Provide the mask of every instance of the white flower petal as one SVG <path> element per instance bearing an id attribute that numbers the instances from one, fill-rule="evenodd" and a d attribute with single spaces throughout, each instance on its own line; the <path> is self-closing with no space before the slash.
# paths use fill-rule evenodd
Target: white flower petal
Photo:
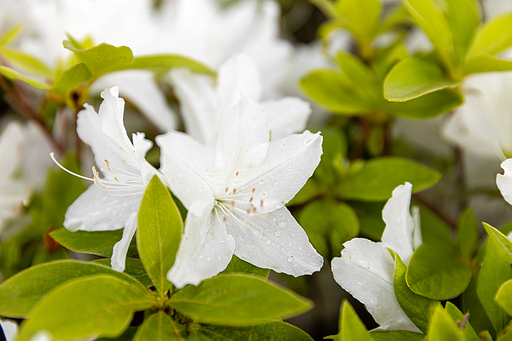
<path id="1" fill-rule="evenodd" d="M 308 275 L 319 270 L 323 264 L 323 257 L 318 254 L 309 241 L 308 237 L 303 229 L 296 221 L 287 208 L 283 208 L 264 215 L 240 213 L 233 215 L 226 215 L 226 225 L 227 233 L 235 238 L 236 246 L 234 254 L 238 257 L 254 265 L 295 276 Z"/>
<path id="2" fill-rule="evenodd" d="M 226 268 L 232 257 L 235 246 L 235 243 L 232 236 L 227 235 L 224 227 L 215 216 L 209 213 L 199 217 L 189 213 L 186 220 L 185 229 L 174 264 L 167 274 L 167 279 L 173 283 L 177 288 L 182 288 L 188 284 L 198 285 L 202 280 L 213 277 Z"/>
<path id="3" fill-rule="evenodd" d="M 252 199 L 256 204 L 261 212 L 270 212 L 282 207 L 301 189 L 319 164 L 322 151 L 321 146 L 323 137 L 305 130 L 305 133 L 292 135 L 286 138 L 273 141 L 269 144 L 267 155 L 263 161 L 257 166 L 252 168 L 248 174 L 241 172 L 239 176 L 242 183 L 240 186 L 236 186 L 238 195 L 237 199 L 248 202 Z"/>
<path id="4" fill-rule="evenodd" d="M 214 190 L 213 186 L 209 181 L 208 175 L 213 166 L 214 151 L 192 139 L 187 134 L 176 132 L 171 132 L 164 135 L 159 136 L 155 139 L 161 150 L 161 171 L 167 179 L 172 191 L 180 200 L 188 210 L 189 212 L 198 216 L 202 215 L 205 210 L 211 210 L 214 202 Z"/>
<path id="5" fill-rule="evenodd" d="M 261 90 L 259 73 L 256 63 L 245 54 L 237 53 L 228 59 L 219 67 L 218 74 L 218 84 L 216 88 L 219 100 L 219 107 L 222 112 L 231 105 L 240 99 L 241 93 L 247 96 L 253 101 L 258 102 L 261 96 Z"/>
<path id="6" fill-rule="evenodd" d="M 124 272 L 125 266 L 126 258 L 129 246 L 137 228 L 137 212 L 136 212 L 129 215 L 124 227 L 122 236 L 121 240 L 114 245 L 113 251 L 111 259 L 111 266 L 113 270 L 120 272 Z"/>
<path id="7" fill-rule="evenodd" d="M 113 196 L 100 189 L 92 185 L 83 193 L 82 193 L 68 209 L 65 215 L 65 220 L 63 225 L 69 230 L 73 232 L 78 230 L 91 231 L 100 231 L 115 230 L 123 228 L 129 216 L 138 211 L 142 195 Z"/>
<path id="8" fill-rule="evenodd" d="M 400 306 L 396 298 L 393 287 L 394 261 L 384 243 L 375 243 L 369 240 L 361 238 L 355 238 L 343 244 L 345 248 L 341 251 L 341 258 L 333 258 L 332 263 L 332 269 L 335 280 L 345 290 L 366 306 L 367 309 L 383 330 L 407 330 L 419 332 L 419 330 L 407 316 Z"/>
<path id="9" fill-rule="evenodd" d="M 262 102 L 261 104 L 264 110 L 267 114 L 269 118 L 269 127 L 272 141 L 283 138 L 295 133 L 304 131 L 308 119 L 311 112 L 311 107 L 309 103 L 296 97 L 286 97 L 278 100 Z"/>
<path id="10" fill-rule="evenodd" d="M 383 219 L 386 224 L 381 240 L 389 247 L 396 251 L 399 255 L 404 263 L 407 264 L 413 252 L 413 244 L 414 220 L 410 213 L 410 206 L 412 187 L 411 183 L 406 183 L 397 187 L 393 191 L 392 196 L 383 208 L 382 215 Z"/>
<path id="11" fill-rule="evenodd" d="M 504 174 L 497 174 L 496 181 L 498 187 L 502 195 L 507 202 L 512 205 L 512 159 L 507 159 L 501 163 L 501 166 L 504 171 Z"/>
<path id="12" fill-rule="evenodd" d="M 0 326 L 3 331 L 5 338 L 6 341 L 15 341 L 17 337 L 18 333 L 18 326 L 14 321 L 4 320 L 0 320 Z"/>
<path id="13" fill-rule="evenodd" d="M 208 146 L 215 146 L 220 117 L 217 111 L 217 99 L 214 92 L 212 77 L 205 75 L 192 73 L 189 69 L 180 68 L 171 71 L 169 75 L 174 86 L 174 90 L 180 102 L 180 109 L 186 128 L 187 133 L 200 142 Z"/>

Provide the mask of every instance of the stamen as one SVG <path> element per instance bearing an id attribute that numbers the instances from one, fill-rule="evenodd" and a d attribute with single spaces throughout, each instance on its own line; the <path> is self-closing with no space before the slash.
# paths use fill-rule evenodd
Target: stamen
<path id="1" fill-rule="evenodd" d="M 247 209 L 247 214 L 250 214 L 251 212 L 250 208 Z"/>
<path id="2" fill-rule="evenodd" d="M 107 159 L 104 159 L 105 163 L 106 163 L 107 167 L 110 171 L 112 170 Z"/>
<path id="3" fill-rule="evenodd" d="M 75 173 L 69 170 L 64 167 L 55 159 L 53 151 L 52 153 L 51 151 L 50 156 L 55 164 L 60 168 L 66 172 L 72 175 L 85 180 L 92 181 L 94 182 L 95 180 L 91 178 L 86 177 Z"/>
<path id="4" fill-rule="evenodd" d="M 256 207 L 253 207 L 253 213 L 256 213 L 257 210 Z"/>
<path id="5" fill-rule="evenodd" d="M 231 206 L 234 207 L 235 205 L 235 201 L 231 201 Z"/>
<path id="6" fill-rule="evenodd" d="M 225 215 L 223 218 L 223 222 L 226 222 L 227 219 Z"/>
<path id="7" fill-rule="evenodd" d="M 113 178 L 117 181 L 119 181 L 117 177 L 115 177 Z"/>
<path id="8" fill-rule="evenodd" d="M 262 199 L 260 202 L 260 206 L 263 207 L 264 203 L 264 202 Z"/>
<path id="9" fill-rule="evenodd" d="M 238 170 L 236 173 L 236 176 L 240 175 L 239 174 Z"/>
<path id="10" fill-rule="evenodd" d="M 249 201 L 250 202 L 252 202 L 253 201 L 253 197 L 251 197 Z"/>
<path id="11" fill-rule="evenodd" d="M 252 191 L 253 194 L 255 192 L 255 188 L 253 188 Z"/>
<path id="12" fill-rule="evenodd" d="M 228 187 L 226 187 L 225 192 L 228 192 Z"/>
<path id="13" fill-rule="evenodd" d="M 236 188 L 233 189 L 233 194 L 236 194 Z"/>
<path id="14" fill-rule="evenodd" d="M 126 160 L 122 160 L 123 163 L 127 164 Z"/>

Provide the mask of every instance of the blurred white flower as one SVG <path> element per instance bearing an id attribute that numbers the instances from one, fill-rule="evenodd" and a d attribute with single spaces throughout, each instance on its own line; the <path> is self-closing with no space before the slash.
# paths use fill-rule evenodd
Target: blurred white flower
<path id="1" fill-rule="evenodd" d="M 410 205 L 412 185 L 408 182 L 397 187 L 383 209 L 382 216 L 386 226 L 382 236 L 382 241 L 376 243 L 370 240 L 362 238 L 355 238 L 343 244 L 344 248 L 341 253 L 341 258 L 334 258 L 331 263 L 334 277 L 337 283 L 363 304 L 383 330 L 406 330 L 418 332 L 420 331 L 403 311 L 396 298 L 393 284 L 395 263 L 387 248 L 393 249 L 399 255 L 403 262 L 407 265 L 415 249 L 422 244 L 421 232 L 419 220 L 419 210 L 413 207 L 413 216 L 410 212 Z"/>
<path id="2" fill-rule="evenodd" d="M 307 131 L 269 142 L 268 119 L 262 107 L 252 102 L 245 96 L 240 101 L 229 107 L 222 117 L 216 148 L 205 146 L 182 133 L 172 132 L 156 140 L 162 151 L 161 170 L 168 179 L 172 191 L 182 202 L 188 210 L 184 234 L 177 255 L 175 263 L 166 277 L 179 288 L 189 284 L 197 285 L 202 280 L 215 276 L 227 266 L 233 254 L 242 259 L 257 266 L 297 276 L 319 271 L 324 261 L 310 243 L 306 234 L 284 205 L 294 196 L 310 177 L 320 161 L 322 136 Z"/>
<path id="3" fill-rule="evenodd" d="M 68 209 L 65 216 L 64 226 L 71 231 L 96 231 L 117 230 L 124 227 L 122 239 L 114 247 L 111 263 L 113 270 L 123 271 L 128 248 L 137 227 L 137 214 L 145 188 L 152 176 L 159 173 L 143 158 L 152 145 L 151 141 L 145 139 L 143 133 L 132 134 L 133 144 L 128 138 L 123 122 L 124 100 L 118 97 L 118 87 L 112 87 L 105 90 L 101 95 L 104 100 L 97 114 L 92 107 L 86 104 L 86 109 L 79 112 L 77 122 L 77 132 L 82 141 L 91 147 L 99 170 L 93 167 L 93 179 L 81 177 L 94 182 L 95 186 L 90 186 Z"/>
<path id="4" fill-rule="evenodd" d="M 265 101 L 260 101 L 262 90 L 257 66 L 248 55 L 240 54 L 235 54 L 219 67 L 216 85 L 210 76 L 196 74 L 187 69 L 178 69 L 171 71 L 170 76 L 175 88 L 176 94 L 179 99 L 187 132 L 194 138 L 207 146 L 214 147 L 217 140 L 221 122 L 221 117 L 228 107 L 236 102 L 244 95 L 261 105 L 268 116 L 271 135 L 273 140 L 285 137 L 291 134 L 305 129 L 307 119 L 311 111 L 309 103 L 295 97 L 288 97 L 277 100 Z"/>

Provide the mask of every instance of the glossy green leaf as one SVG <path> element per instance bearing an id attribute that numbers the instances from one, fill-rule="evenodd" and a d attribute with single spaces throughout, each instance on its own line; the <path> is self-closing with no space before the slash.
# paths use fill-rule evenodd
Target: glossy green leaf
<path id="1" fill-rule="evenodd" d="M 448 112 L 460 106 L 464 101 L 464 97 L 459 91 L 452 89 L 443 89 L 438 91 L 432 92 L 416 98 L 403 102 L 386 102 L 382 105 L 386 111 L 398 116 L 417 119 L 424 119 L 434 117 Z"/>
<path id="2" fill-rule="evenodd" d="M 19 80 L 35 88 L 43 90 L 47 90 L 51 89 L 51 86 L 38 80 L 37 79 L 26 76 L 8 67 L 0 65 L 0 74 L 11 80 Z"/>
<path id="3" fill-rule="evenodd" d="M 300 224 L 306 232 L 312 244 L 319 253 L 327 259 L 329 259 L 340 254 L 343 243 L 358 235 L 359 231 L 359 222 L 356 214 L 350 206 L 344 203 L 328 199 L 320 199 L 314 201 L 306 206 L 301 212 L 298 220 Z"/>
<path id="4" fill-rule="evenodd" d="M 468 75 L 478 73 L 492 72 L 503 71 L 512 71 L 512 60 L 501 59 L 490 55 L 478 55 L 472 57 L 467 60 L 464 69 L 464 75 Z"/>
<path id="5" fill-rule="evenodd" d="M 131 49 L 125 46 L 116 47 L 105 43 L 100 44 L 91 48 L 81 49 L 77 48 L 70 40 L 64 40 L 63 45 L 65 48 L 71 50 L 76 56 L 78 60 L 86 65 L 92 74 L 94 78 L 96 78 L 103 74 L 116 70 L 123 66 L 131 63 L 133 59 L 133 55 Z"/>
<path id="6" fill-rule="evenodd" d="M 83 231 L 79 231 L 71 232 L 64 228 L 61 228 L 50 233 L 50 236 L 56 241 L 68 249 L 79 252 L 88 253 L 108 257 L 112 257 L 113 246 L 122 238 L 122 230 L 108 231 L 97 231 L 93 232 Z M 135 240 L 133 240 L 129 247 L 127 257 L 133 257 L 137 255 L 137 250 Z"/>
<path id="7" fill-rule="evenodd" d="M 512 35 L 510 28 L 512 25 L 512 12 L 504 15 L 494 18 L 486 23 L 479 31 L 474 40 L 469 52 L 469 56 L 475 56 L 483 54 L 494 55 L 507 49 L 512 46 Z"/>
<path id="8" fill-rule="evenodd" d="M 123 67 L 123 69 L 145 69 L 159 73 L 163 73 L 168 71 L 173 68 L 183 67 L 187 68 L 193 72 L 215 75 L 215 72 L 203 64 L 186 57 L 175 55 L 153 55 L 147 56 L 135 57 L 131 63 Z"/>
<path id="9" fill-rule="evenodd" d="M 459 241 L 459 245 L 462 255 L 469 258 L 476 252 L 478 245 L 478 241 L 479 239 L 477 222 L 475 216 L 473 212 L 469 207 L 462 212 L 461 216 L 457 225 L 457 232 Z"/>
<path id="10" fill-rule="evenodd" d="M 408 58 L 396 64 L 388 74 L 384 82 L 384 96 L 387 100 L 399 102 L 403 102 L 443 89 L 457 86 L 460 82 L 450 80 L 441 68 L 433 63 L 416 58 Z"/>
<path id="11" fill-rule="evenodd" d="M 314 174 L 314 179 L 327 188 L 330 188 L 338 183 L 339 177 L 340 169 L 344 169 L 343 161 L 347 151 L 347 142 L 345 136 L 336 129 L 332 128 L 322 129 L 323 142 L 322 147 L 323 152 L 320 164 L 317 167 Z M 317 188 L 315 194 L 322 190 L 321 188 Z"/>
<path id="12" fill-rule="evenodd" d="M 466 289 L 471 279 L 472 273 L 468 265 L 461 261 L 459 255 L 453 250 L 438 247 L 428 244 L 422 244 L 413 254 L 408 265 L 406 273 L 406 281 L 411 290 L 417 294 L 423 296 L 436 300 L 445 300 L 457 297 Z"/>
<path id="13" fill-rule="evenodd" d="M 182 340 L 186 340 L 186 336 L 182 332 L 185 328 L 185 326 L 180 325 L 172 320 L 172 319 L 161 310 L 145 319 L 142 325 L 138 329 L 132 341 L 151 341 Z"/>
<path id="14" fill-rule="evenodd" d="M 478 297 L 486 313 L 495 329 L 498 335 L 504 329 L 511 319 L 509 315 L 499 306 L 495 300 L 496 295 L 502 284 L 512 278 L 512 269 L 508 260 L 503 259 L 497 246 L 493 243 L 486 243 L 485 253 L 479 274 L 478 273 L 477 290 Z"/>
<path id="15" fill-rule="evenodd" d="M 31 311 L 29 319 L 24 323 L 19 336 L 19 341 L 29 341 L 32 336 L 40 330 L 46 330 L 57 340 L 75 340 L 81 338 L 85 338 L 97 335 L 109 337 L 119 337 L 128 326 L 135 311 L 144 310 L 155 304 L 149 293 L 130 282 L 122 280 L 111 275 L 94 275 L 71 280 L 57 287 L 46 295 L 41 301 L 37 303 Z"/>
<path id="16" fill-rule="evenodd" d="M 167 279 L 166 275 L 174 263 L 181 238 L 182 230 L 182 220 L 179 212 L 171 196 L 169 191 L 162 183 L 159 178 L 155 175 L 149 183 L 142 199 L 138 215 L 137 242 L 140 257 L 142 262 L 159 293 L 162 295 L 173 286 Z"/>
<path id="17" fill-rule="evenodd" d="M 22 28 L 22 24 L 20 24 L 10 28 L 3 32 L 3 33 L 0 37 L 0 46 L 6 44 L 12 40 L 21 32 Z"/>
<path id="18" fill-rule="evenodd" d="M 435 184 L 441 177 L 440 173 L 434 170 L 409 160 L 398 157 L 382 157 L 373 159 L 364 164 L 360 170 L 345 177 L 340 183 L 335 190 L 340 197 L 346 199 L 370 201 L 382 201 L 390 198 L 393 189 L 407 181 L 413 185 L 413 192 L 417 192 L 427 188 Z"/>
<path id="19" fill-rule="evenodd" d="M 498 253 L 505 260 L 510 263 L 512 263 L 512 241 L 500 231 L 487 223 L 483 222 L 484 227 L 489 236 L 489 238 L 495 246 Z"/>
<path id="20" fill-rule="evenodd" d="M 495 330 L 485 311 L 484 307 L 482 305 L 477 293 L 477 282 L 478 278 L 477 274 L 474 274 L 470 283 L 468 287 L 465 292 L 461 296 L 461 310 L 465 312 L 470 312 L 469 320 L 476 333 L 480 334 L 483 331 L 487 330 L 495 332 Z"/>
<path id="21" fill-rule="evenodd" d="M 466 341 L 464 335 L 463 331 L 459 329 L 456 323 L 449 314 L 449 313 L 444 310 L 440 304 L 434 311 L 429 328 L 428 337 L 424 340 L 431 341 Z"/>
<path id="22" fill-rule="evenodd" d="M 291 341 L 310 341 L 314 340 L 310 336 L 300 329 L 294 326 L 284 322 L 274 322 L 272 323 L 248 327 L 229 327 L 209 325 L 201 325 L 201 333 L 213 341 L 234 341 L 257 340 L 268 340 Z"/>
<path id="23" fill-rule="evenodd" d="M 450 26 L 445 16 L 434 0 L 402 0 L 402 2 L 418 26 L 422 29 L 433 44 L 436 50 L 448 67 L 451 63 L 451 58 L 453 51 L 453 38 Z"/>
<path id="24" fill-rule="evenodd" d="M 424 340 L 425 336 L 424 334 L 417 333 L 409 331 L 399 330 L 401 331 L 386 331 L 374 330 L 369 332 L 375 341 L 420 341 Z"/>
<path id="25" fill-rule="evenodd" d="M 427 244 L 446 249 L 451 250 L 455 247 L 455 245 L 452 238 L 451 231 L 447 224 L 442 220 L 434 213 L 425 207 L 421 205 L 419 205 L 420 211 L 421 230 L 422 234 L 423 244 Z"/>
<path id="26" fill-rule="evenodd" d="M 232 275 L 221 275 L 204 281 L 196 287 L 191 285 L 187 286 L 173 295 L 169 302 L 170 306 L 182 314 L 200 323 L 216 324 L 228 326 L 247 326 L 268 323 L 278 318 L 290 317 L 301 313 L 311 308 L 311 303 L 307 300 L 286 289 L 265 281 L 259 278 L 245 275 L 234 274 Z"/>
<path id="27" fill-rule="evenodd" d="M 452 62 L 453 66 L 459 69 L 465 58 L 473 40 L 477 28 L 480 24 L 480 4 L 478 4 L 476 0 L 446 0 L 444 3 L 446 4 L 444 13 L 451 30 L 453 39 L 453 51 Z"/>
<path id="28" fill-rule="evenodd" d="M 140 259 L 132 258 L 126 258 L 125 264 L 125 268 L 124 272 L 139 281 L 145 288 L 149 288 L 154 284 L 147 274 L 145 269 Z M 102 259 L 95 260 L 90 263 L 102 264 L 101 265 L 111 268 L 111 260 L 108 258 L 104 258 Z"/>
<path id="29" fill-rule="evenodd" d="M 299 83 L 300 88 L 311 98 L 319 104 L 334 112 L 346 115 L 352 115 L 364 113 L 372 109 L 373 105 L 359 98 L 357 91 L 357 85 L 352 84 L 345 74 L 334 70 L 315 70 L 306 75 Z"/>
<path id="30" fill-rule="evenodd" d="M 466 341 L 480 341 L 479 337 L 471 325 L 467 320 L 467 317 L 452 303 L 448 301 L 445 306 L 445 310 L 460 327 L 463 332 Z M 467 315 L 469 317 L 469 311 Z M 466 323 L 465 321 L 466 318 Z"/>
<path id="31" fill-rule="evenodd" d="M 424 333 L 427 331 L 430 319 L 435 307 L 439 305 L 439 302 L 416 294 L 409 288 L 406 282 L 406 266 L 402 261 L 397 253 L 393 250 L 389 249 L 395 261 L 395 268 L 393 284 L 395 295 L 400 306 L 413 323 Z"/>
<path id="32" fill-rule="evenodd" d="M 53 87 L 53 91 L 61 94 L 66 96 L 72 91 L 76 89 L 81 83 L 91 79 L 92 75 L 85 63 L 79 63 L 68 69 L 63 72 L 55 82 Z"/>
<path id="33" fill-rule="evenodd" d="M 312 200 L 320 194 L 320 190 L 319 186 L 314 178 L 310 178 L 306 183 L 290 202 L 286 203 L 288 207 L 292 206 L 299 205 L 306 203 L 311 200 Z"/>
<path id="34" fill-rule="evenodd" d="M 11 277 L 0 285 L 0 315 L 17 318 L 22 318 L 27 315 L 34 305 L 45 295 L 51 290 L 57 286 L 69 280 L 85 276 L 100 274 L 106 274 L 118 277 L 124 281 L 129 283 L 140 290 L 145 290 L 142 285 L 129 275 L 117 272 L 105 266 L 97 264 L 80 262 L 72 260 L 63 260 L 37 265 L 29 268 Z"/>
<path id="35" fill-rule="evenodd" d="M 363 341 L 372 341 L 374 340 L 370 333 L 367 330 L 365 326 L 353 308 L 347 300 L 343 300 L 342 304 L 340 320 L 341 329 L 339 335 L 341 336 L 340 340 Z"/>
<path id="36" fill-rule="evenodd" d="M 222 271 L 222 274 L 240 274 L 253 275 L 259 277 L 263 279 L 267 279 L 269 275 L 270 270 L 266 269 L 260 268 L 245 261 L 241 259 L 234 255 L 233 255 L 231 260 L 226 269 Z"/>
<path id="37" fill-rule="evenodd" d="M 336 8 L 342 23 L 348 29 L 352 32 L 359 42 L 368 44 L 371 41 L 376 31 L 376 29 L 379 23 L 379 19 L 381 8 L 381 4 L 379 0 L 345 0 L 336 2 Z"/>
<path id="38" fill-rule="evenodd" d="M 51 78 L 53 77 L 53 75 L 49 68 L 41 61 L 37 58 L 22 51 L 4 46 L 0 46 L 0 54 L 8 64 L 26 73 L 36 76 Z"/>

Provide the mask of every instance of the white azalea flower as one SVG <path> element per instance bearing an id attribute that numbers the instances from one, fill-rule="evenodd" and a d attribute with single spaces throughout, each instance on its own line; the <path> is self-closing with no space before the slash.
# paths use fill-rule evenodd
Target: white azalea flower
<path id="1" fill-rule="evenodd" d="M 2 330 L 6 341 L 15 341 L 17 337 L 18 333 L 18 326 L 15 322 L 8 320 L 0 320 L 0 322 L 1 332 Z"/>
<path id="2" fill-rule="evenodd" d="M 272 139 L 277 139 L 285 137 L 291 134 L 305 129 L 306 122 L 311 111 L 309 103 L 295 97 L 289 97 L 276 100 L 259 102 L 261 98 L 261 84 L 257 66 L 251 58 L 244 54 L 235 54 L 219 67 L 216 85 L 210 76 L 196 74 L 187 69 L 178 69 L 171 71 L 170 76 L 180 103 L 187 131 L 192 137 L 208 146 L 214 147 L 216 143 L 222 115 L 228 107 L 240 99 L 242 94 L 247 96 L 261 105 L 268 116 Z"/>
<path id="3" fill-rule="evenodd" d="M 0 164 L 3 164 L 0 168 L 0 233 L 4 228 L 6 221 L 18 215 L 24 202 L 29 199 L 29 185 L 17 176 L 17 173 L 23 165 L 23 149 L 25 141 L 25 136 L 23 128 L 18 122 L 10 122 L 0 135 Z"/>
<path id="4" fill-rule="evenodd" d="M 407 330 L 417 332 L 421 332 L 403 311 L 396 298 L 393 285 L 395 263 L 387 248 L 393 249 L 399 255 L 403 262 L 407 265 L 414 250 L 422 243 L 419 219 L 419 211 L 413 207 L 413 217 L 409 212 L 412 185 L 406 182 L 395 189 L 392 196 L 385 205 L 382 215 L 386 225 L 381 242 L 376 243 L 365 238 L 355 238 L 343 244 L 344 248 L 341 253 L 341 258 L 333 258 L 332 263 L 332 269 L 336 282 L 364 305 L 383 330 Z"/>
<path id="5" fill-rule="evenodd" d="M 496 183 L 502 195 L 507 202 L 512 205 L 512 159 L 508 159 L 501 163 L 502 170 L 503 169 L 505 174 L 497 174 L 496 179 Z"/>
<path id="6" fill-rule="evenodd" d="M 117 230 L 124 227 L 122 239 L 114 247 L 111 263 L 113 270 L 124 271 L 126 252 L 136 230 L 138 209 L 146 186 L 153 175 L 159 173 L 143 158 L 153 144 L 144 138 L 144 133 L 137 133 L 132 135 L 133 143 L 128 138 L 123 122 L 124 100 L 118 97 L 118 87 L 107 88 L 101 94 L 103 101 L 97 114 L 92 107 L 86 104 L 86 108 L 78 114 L 77 125 L 77 131 L 80 138 L 92 148 L 99 171 L 93 166 L 94 179 L 84 178 L 95 182 L 95 186 L 90 186 L 68 209 L 65 216 L 64 226 L 71 231 L 96 231 Z"/>
<path id="7" fill-rule="evenodd" d="M 171 132 L 156 140 L 162 151 L 161 170 L 168 179 L 172 190 L 188 210 L 184 233 L 177 255 L 176 261 L 166 277 L 180 289 L 187 284 L 197 285 L 201 281 L 216 275 L 225 268 L 234 254 L 240 258 L 259 267 L 267 268 L 297 276 L 311 273 L 319 270 L 323 263 L 323 259 L 310 244 L 306 234 L 284 205 L 294 196 L 310 177 L 320 161 L 322 136 L 308 132 L 269 142 L 268 119 L 263 109 L 243 96 L 238 102 L 228 108 L 222 118 L 216 149 L 202 145 L 183 133 Z"/>

